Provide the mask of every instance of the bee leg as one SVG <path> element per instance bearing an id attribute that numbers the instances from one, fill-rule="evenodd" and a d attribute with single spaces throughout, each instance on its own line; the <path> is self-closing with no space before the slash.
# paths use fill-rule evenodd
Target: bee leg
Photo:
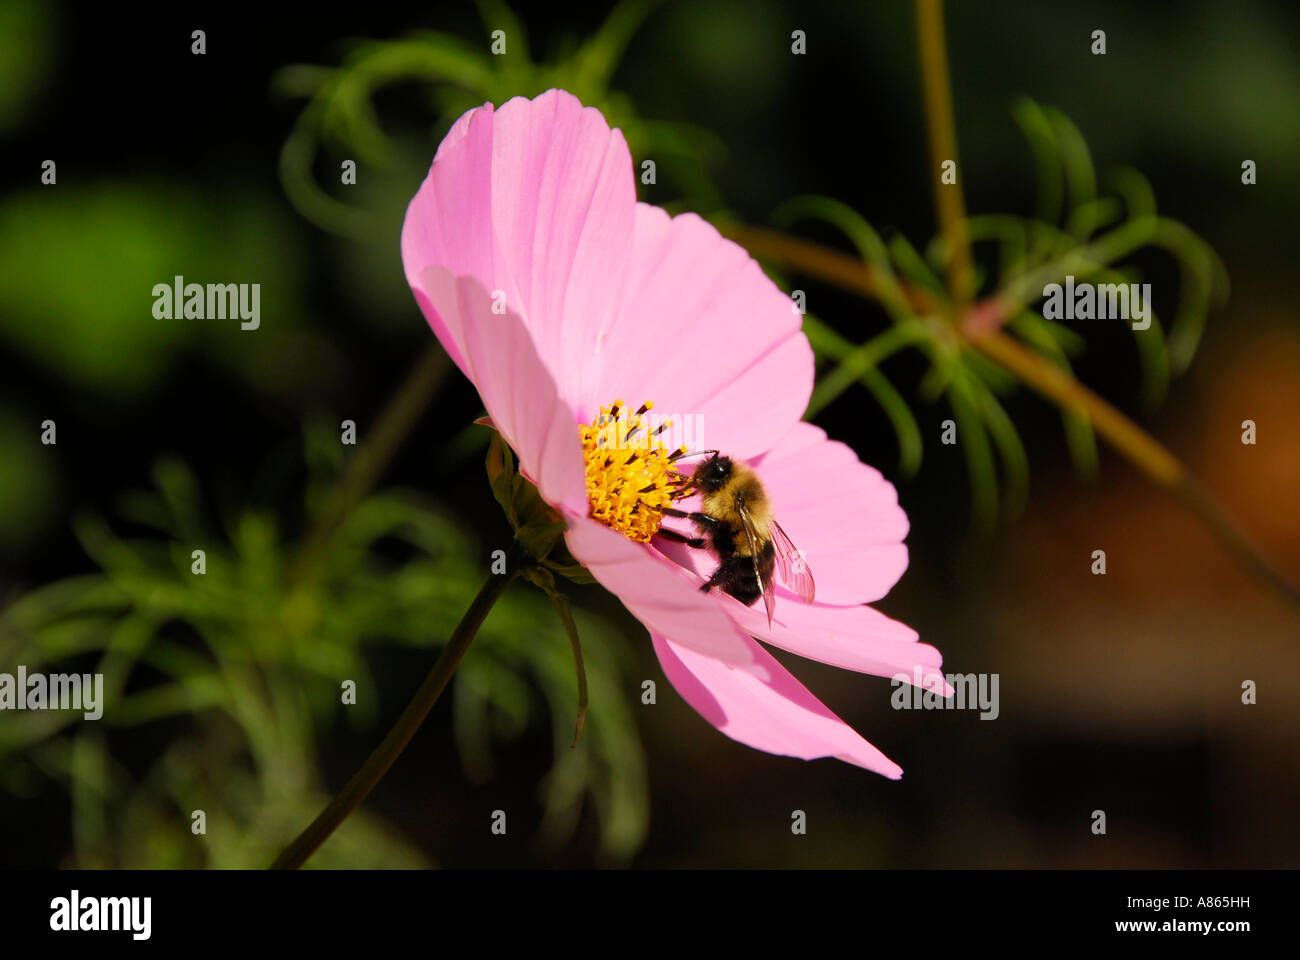
<path id="1" fill-rule="evenodd" d="M 711 530 L 715 530 L 726 527 L 725 523 L 700 512 L 689 513 L 675 508 L 664 507 L 661 512 L 665 515 L 675 517 L 688 519 L 701 526 Z"/>
<path id="2" fill-rule="evenodd" d="M 675 542 L 682 543 L 697 549 L 705 548 L 707 544 L 703 538 L 694 538 L 688 537 L 676 531 L 661 528 L 656 534 L 656 536 L 661 536 L 668 540 Z"/>

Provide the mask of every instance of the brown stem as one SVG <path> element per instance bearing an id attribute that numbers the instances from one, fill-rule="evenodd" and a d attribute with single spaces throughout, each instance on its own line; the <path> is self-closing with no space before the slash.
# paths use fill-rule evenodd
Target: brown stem
<path id="1" fill-rule="evenodd" d="M 974 333 L 964 326 L 958 329 L 966 343 L 1015 374 L 1027 385 L 1059 406 L 1076 411 L 1086 417 L 1101 435 L 1152 479 L 1163 486 L 1176 490 L 1182 483 L 1187 473 L 1186 469 L 1171 452 L 1120 411 L 1081 384 L 1062 368 L 1001 331 L 986 326 Z"/>
<path id="2" fill-rule="evenodd" d="M 758 260 L 779 262 L 789 268 L 875 300 L 882 299 L 882 290 L 873 267 L 851 255 L 776 231 L 726 220 L 715 223 L 720 232 L 744 247 Z M 943 302 L 930 291 L 900 282 L 904 296 L 911 307 L 918 313 L 937 313 L 943 310 Z"/>
<path id="3" fill-rule="evenodd" d="M 974 293 L 974 283 L 969 234 L 966 219 L 960 172 L 956 167 L 958 156 L 948 68 L 942 6 L 942 0 L 916 0 L 918 43 L 931 163 L 931 173 L 936 211 L 948 256 L 948 288 L 957 317 L 963 314 Z M 941 180 L 942 164 L 948 161 L 954 164 L 954 182 L 945 184 Z"/>

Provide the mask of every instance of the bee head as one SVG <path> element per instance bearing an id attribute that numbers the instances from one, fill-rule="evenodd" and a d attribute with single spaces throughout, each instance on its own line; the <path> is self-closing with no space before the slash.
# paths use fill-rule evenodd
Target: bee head
<path id="1" fill-rule="evenodd" d="M 716 454 L 697 468 L 694 476 L 697 484 L 706 494 L 712 494 L 720 491 L 732 476 L 733 466 L 731 459 Z"/>

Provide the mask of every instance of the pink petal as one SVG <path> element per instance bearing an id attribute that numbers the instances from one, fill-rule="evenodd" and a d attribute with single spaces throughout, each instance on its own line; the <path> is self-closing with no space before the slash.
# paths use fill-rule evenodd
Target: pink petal
<path id="1" fill-rule="evenodd" d="M 621 397 L 633 404 L 652 399 L 660 415 L 697 417 L 703 432 L 694 438 L 693 447 L 725 446 L 726 453 L 744 458 L 759 454 L 781 438 L 805 410 L 813 381 L 813 355 L 791 300 L 776 287 L 743 248 L 722 237 L 714 227 L 691 213 L 672 218 L 656 207 L 638 203 L 632 260 L 617 323 L 600 327 L 594 345 L 596 377 L 592 392 L 583 395 L 593 413 L 597 404 Z"/>
<path id="2" fill-rule="evenodd" d="M 633 247 L 636 200 L 632 159 L 621 131 L 611 129 L 598 109 L 584 107 L 571 93 L 553 89 L 530 101 L 516 97 L 501 107 L 496 118 L 492 174 L 494 226 L 505 268 L 518 293 L 508 292 L 508 302 L 518 296 L 542 356 L 555 374 L 563 395 L 577 411 L 587 397 L 583 385 L 593 377 L 593 351 L 599 330 L 610 327 L 617 310 Z"/>
<path id="3" fill-rule="evenodd" d="M 813 381 L 812 353 L 792 304 L 743 250 L 693 214 L 671 219 L 660 209 L 636 203 L 631 157 L 620 132 L 609 128 L 601 115 L 563 91 L 552 90 L 531 101 L 515 98 L 496 110 L 489 104 L 468 113 L 452 127 L 407 214 L 402 237 L 403 260 L 412 288 L 430 265 L 475 278 L 524 320 L 562 397 L 584 422 L 612 399 L 654 400 L 660 413 L 693 418 L 687 438 L 696 448 L 715 442 L 737 457 L 751 457 L 770 447 L 804 411 Z M 433 329 L 463 371 L 463 331 L 427 293 L 418 299 Z"/>
<path id="4" fill-rule="evenodd" d="M 823 429 L 800 421 L 767 453 L 751 462 L 771 497 L 774 516 L 806 559 L 816 583 L 816 600 L 831 605 L 852 605 L 881 599 L 897 581 L 907 567 L 907 547 L 901 542 L 909 530 L 908 519 L 898 503 L 895 488 L 875 469 L 862 463 L 852 449 L 842 443 L 828 440 Z"/>
<path id="5" fill-rule="evenodd" d="M 651 631 L 670 631 L 682 646 L 728 663 L 747 664 L 753 660 L 748 638 L 742 634 L 711 597 L 698 591 L 699 583 L 680 568 L 647 548 L 587 517 L 584 512 L 570 516 L 566 539 L 570 552 Z"/>
<path id="6" fill-rule="evenodd" d="M 560 400 L 553 378 L 539 359 L 529 332 L 515 313 L 493 314 L 491 298 L 476 279 L 466 276 L 454 278 L 445 269 L 429 268 L 417 279 L 416 295 L 441 304 L 439 314 L 462 331 L 463 368 L 475 383 L 493 425 L 514 450 L 522 472 L 537 485 L 542 497 L 551 504 L 585 512 L 587 508 L 584 463 L 576 424 L 569 406 Z"/>
<path id="7" fill-rule="evenodd" d="M 412 288 L 430 265 L 476 278 L 486 291 L 502 293 L 505 305 L 522 318 L 535 339 L 538 354 L 554 376 L 562 398 L 575 410 L 584 378 L 592 376 L 591 349 L 599 329 L 608 325 L 617 309 L 632 247 L 635 195 L 631 158 L 621 132 L 610 129 L 601 114 L 564 91 L 551 90 L 531 101 L 516 97 L 494 112 L 490 103 L 461 117 L 441 145 L 428 176 L 408 209 L 402 236 L 403 262 Z M 461 368 L 464 330 L 444 316 L 443 305 L 432 299 L 420 304 L 435 332 Z"/>
<path id="8" fill-rule="evenodd" d="M 720 731 L 735 740 L 766 752 L 806 759 L 834 757 L 898 780 L 903 770 L 854 731 L 812 695 L 755 641 L 747 639 L 756 662 L 750 667 L 729 666 L 652 631 L 653 646 L 668 679 L 687 702 Z"/>
<path id="9" fill-rule="evenodd" d="M 462 116 L 444 141 L 425 180 L 408 207 L 401 235 L 401 250 L 406 277 L 428 322 L 451 358 L 468 375 L 463 357 L 463 334 L 459 317 L 442 317 L 439 304 L 420 292 L 421 278 L 429 267 L 440 267 L 453 276 L 474 276 L 485 290 L 497 290 L 491 210 L 491 164 L 483 159 L 491 157 L 493 106 L 489 103 Z"/>
<path id="10" fill-rule="evenodd" d="M 882 677 L 892 677 L 904 673 L 912 680 L 935 683 L 949 690 L 941 669 L 942 655 L 934 646 L 919 643 L 916 631 L 868 606 L 833 606 L 820 603 L 804 604 L 788 590 L 779 587 L 775 615 L 770 627 L 762 606 L 747 607 L 726 594 L 718 596 L 726 611 L 746 633 L 787 651 L 834 666 Z"/>

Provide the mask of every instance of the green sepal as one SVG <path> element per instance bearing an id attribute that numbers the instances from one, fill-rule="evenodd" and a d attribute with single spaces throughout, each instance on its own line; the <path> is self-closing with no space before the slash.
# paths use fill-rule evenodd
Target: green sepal
<path id="1" fill-rule="evenodd" d="M 486 457 L 486 469 L 494 497 L 501 506 L 515 533 L 515 538 L 532 558 L 573 582 L 584 584 L 597 583 L 595 579 L 568 551 L 563 536 L 566 526 L 559 512 L 545 502 L 534 485 L 516 471 L 512 451 L 500 434 L 494 430 Z"/>
<path id="2" fill-rule="evenodd" d="M 546 563 L 548 568 L 560 574 L 576 584 L 594 584 L 598 583 L 597 579 L 588 571 L 586 567 L 574 561 L 569 563 L 561 563 L 550 559 Z M 567 550 L 562 548 L 562 552 L 572 559 Z"/>
<path id="3" fill-rule="evenodd" d="M 519 526 L 515 532 L 515 538 L 535 560 L 544 561 L 563 538 L 563 533 L 566 528 L 564 522 L 532 521 Z"/>
<path id="4" fill-rule="evenodd" d="M 515 473 L 513 457 L 510 449 L 498 432 L 493 430 L 486 457 L 486 468 L 493 495 L 504 511 L 513 529 L 519 526 L 518 517 L 514 504 L 514 483 Z"/>

